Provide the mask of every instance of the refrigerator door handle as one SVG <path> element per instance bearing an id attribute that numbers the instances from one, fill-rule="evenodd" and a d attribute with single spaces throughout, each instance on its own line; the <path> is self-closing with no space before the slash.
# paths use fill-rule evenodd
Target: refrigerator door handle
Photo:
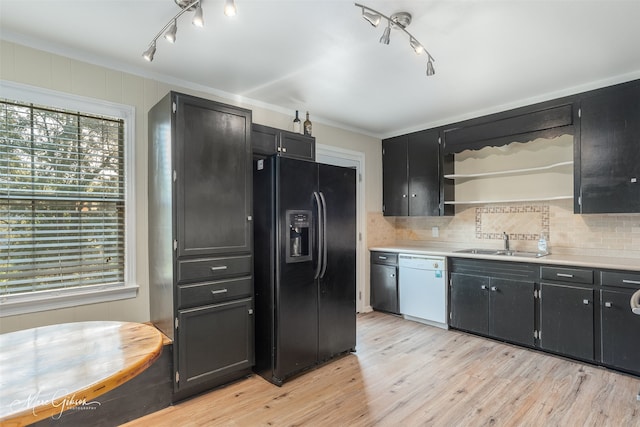
<path id="1" fill-rule="evenodd" d="M 316 270 L 314 276 L 314 280 L 319 278 L 322 266 L 323 248 L 323 229 L 322 206 L 320 196 L 317 192 L 313 192 L 313 196 L 316 202 L 317 212 L 318 234 L 317 247 L 318 251 L 317 262 Z"/>
<path id="2" fill-rule="evenodd" d="M 326 201 L 323 193 L 319 192 L 320 197 L 322 204 L 322 220 L 323 224 L 322 229 L 322 248 L 323 252 L 322 261 L 322 269 L 320 274 L 320 278 L 323 278 L 326 272 L 327 266 L 327 243 L 326 239 L 327 229 L 327 214 Z"/>

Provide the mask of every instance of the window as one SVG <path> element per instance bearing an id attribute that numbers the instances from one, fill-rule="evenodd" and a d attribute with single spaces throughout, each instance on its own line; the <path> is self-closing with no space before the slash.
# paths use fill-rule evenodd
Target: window
<path id="1" fill-rule="evenodd" d="M 115 111 L 116 115 L 96 114 L 86 100 L 77 103 L 85 110 L 64 108 L 5 97 L 0 99 L 0 307 L 3 315 L 34 311 L 122 297 L 122 289 L 132 289 L 129 258 L 128 211 L 133 204 L 127 201 L 131 187 L 127 185 L 127 115 Z"/>

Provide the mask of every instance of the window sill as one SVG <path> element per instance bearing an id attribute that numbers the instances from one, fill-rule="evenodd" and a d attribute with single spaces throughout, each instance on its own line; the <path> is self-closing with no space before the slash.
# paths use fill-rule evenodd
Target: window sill
<path id="1" fill-rule="evenodd" d="M 123 299 L 136 298 L 139 286 L 135 284 L 131 285 L 119 285 L 109 286 L 101 285 L 89 287 L 57 290 L 39 292 L 36 294 L 22 294 L 0 297 L 0 317 L 4 317 L 71 307 L 82 305 L 114 301 Z"/>

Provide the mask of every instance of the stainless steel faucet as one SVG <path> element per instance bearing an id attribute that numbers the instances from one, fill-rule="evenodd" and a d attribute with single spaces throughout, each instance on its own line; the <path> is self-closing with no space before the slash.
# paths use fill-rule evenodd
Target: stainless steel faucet
<path id="1" fill-rule="evenodd" d="M 504 248 L 505 251 L 509 251 L 510 250 L 509 245 L 509 237 L 507 233 L 505 232 L 503 232 Z"/>

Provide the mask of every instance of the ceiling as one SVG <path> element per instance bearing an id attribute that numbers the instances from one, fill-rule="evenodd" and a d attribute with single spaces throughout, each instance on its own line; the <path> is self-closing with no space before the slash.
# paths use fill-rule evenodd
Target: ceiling
<path id="1" fill-rule="evenodd" d="M 141 56 L 154 36 L 181 9 L 171 0 L 0 0 L 0 38 L 101 65 L 208 92 L 293 115 L 294 110 L 310 111 L 312 120 L 379 137 L 387 137 L 633 79 L 640 78 L 640 1 L 532 0 L 436 0 L 358 1 L 387 15 L 400 11 L 412 13 L 413 23 L 407 28 L 435 58 L 436 76 L 426 77 L 426 57 L 415 55 L 405 34 L 393 29 L 389 46 L 378 43 L 385 24 L 375 28 L 366 22 L 352 0 L 236 0 L 238 14 L 231 19 L 222 14 L 224 0 L 202 0 L 205 28 L 191 26 L 191 11 L 179 18 L 176 44 L 159 39 L 154 61 L 148 64 Z"/>

